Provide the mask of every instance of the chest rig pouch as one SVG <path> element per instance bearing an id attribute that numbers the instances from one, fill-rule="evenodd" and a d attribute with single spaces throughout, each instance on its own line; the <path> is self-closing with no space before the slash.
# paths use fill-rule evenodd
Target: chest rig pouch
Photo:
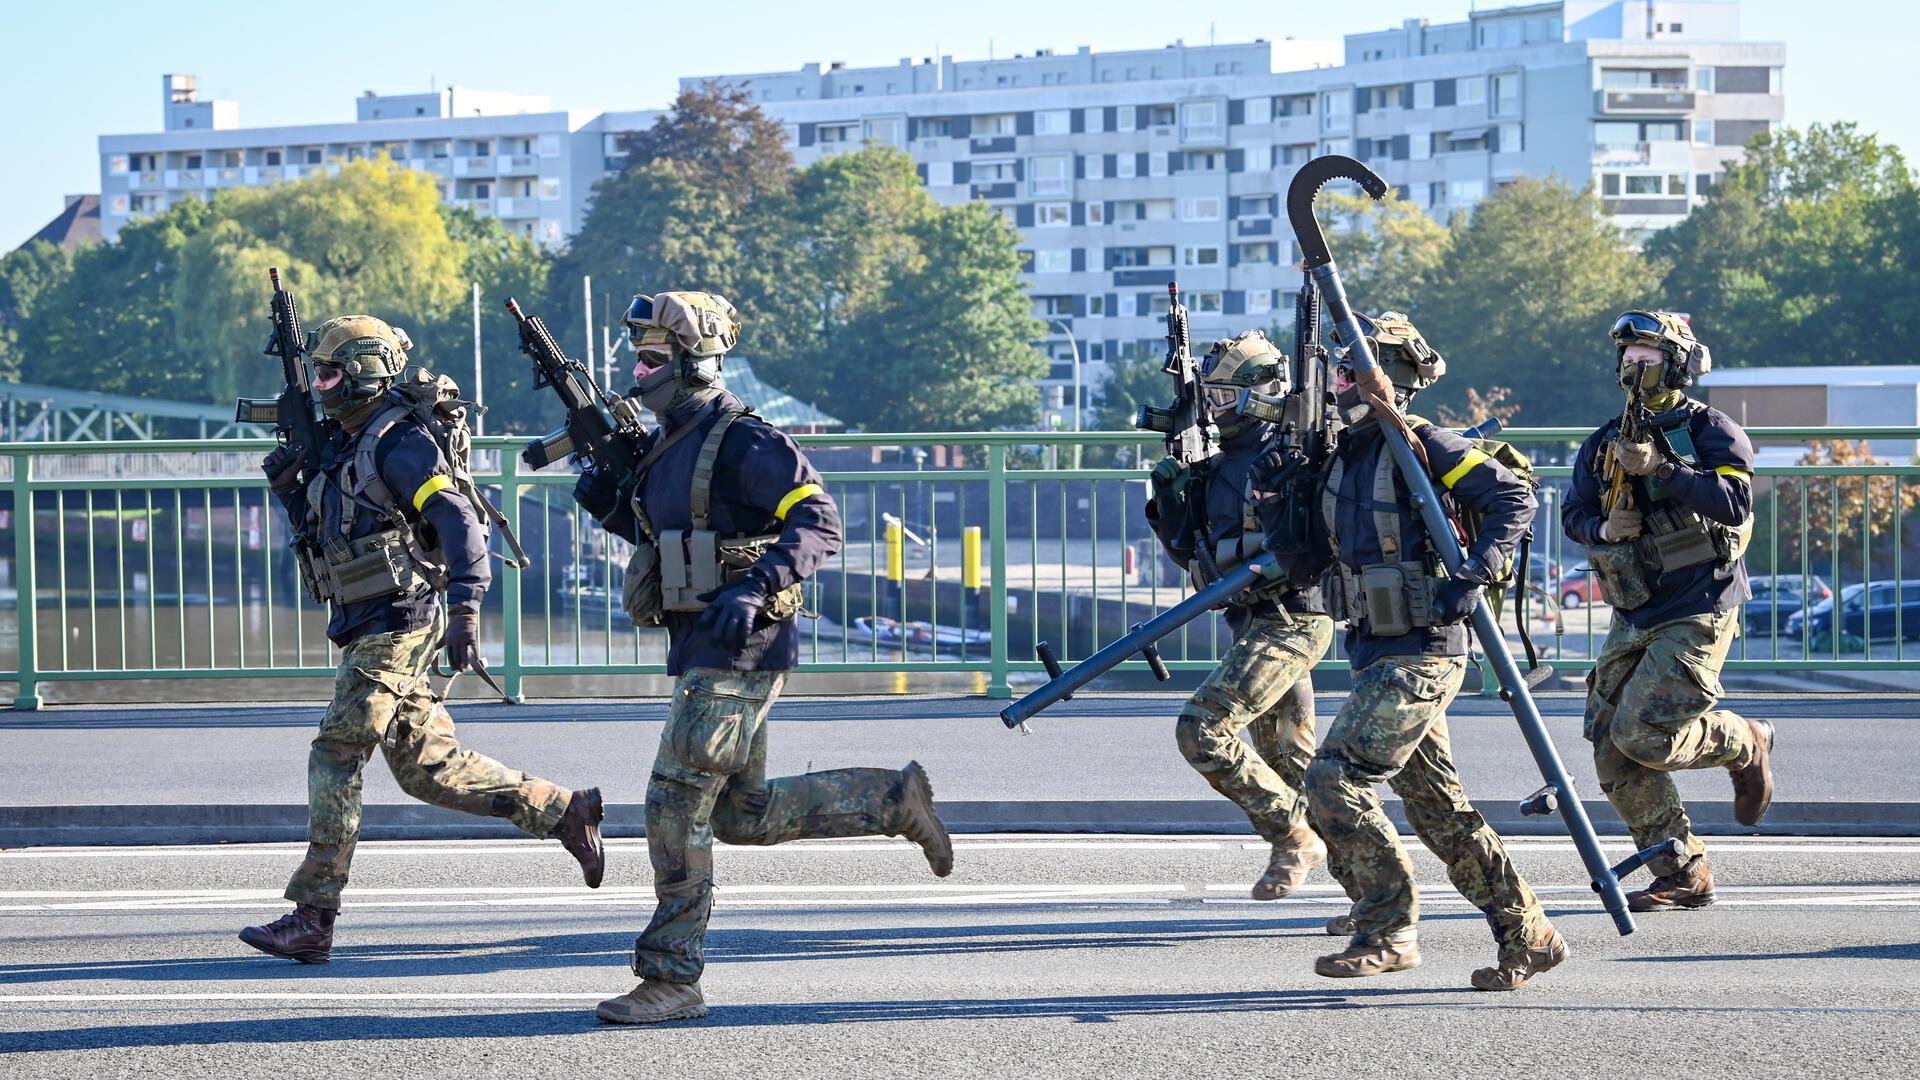
<path id="1" fill-rule="evenodd" d="M 665 612 L 702 611 L 708 605 L 699 596 L 738 581 L 780 537 L 779 532 L 745 536 L 724 536 L 710 527 L 712 479 L 726 431 L 742 412 L 723 412 L 702 442 L 695 465 L 690 496 L 691 529 L 654 530 L 643 506 L 644 481 L 635 485 L 632 504 L 642 536 L 628 565 L 622 600 L 637 625 L 658 625 Z M 772 597 L 762 617 L 775 622 L 795 617 L 804 607 L 802 586 L 797 582 Z"/>
<path id="2" fill-rule="evenodd" d="M 1350 625 L 1364 624 L 1373 635 L 1384 637 L 1400 636 L 1433 625 L 1432 602 L 1436 560 L 1430 550 L 1402 551 L 1403 525 L 1408 515 L 1397 499 L 1394 461 L 1383 447 L 1376 466 L 1369 499 L 1361 504 L 1372 516 L 1382 556 L 1382 562 L 1355 566 L 1340 560 L 1326 578 L 1330 606 Z M 1346 461 L 1335 457 L 1322 492 L 1322 513 L 1336 554 L 1340 549 L 1337 515 Z"/>
<path id="3" fill-rule="evenodd" d="M 448 586 L 448 569 L 437 541 L 430 545 L 425 538 L 426 526 L 407 522 L 394 495 L 378 474 L 374 456 L 381 437 L 410 414 L 408 407 L 394 405 L 380 411 L 354 440 L 337 478 L 323 470 L 315 476 L 308 487 L 308 507 L 313 534 L 323 538 L 318 552 L 300 552 L 302 579 L 316 600 L 346 605 L 393 595 L 409 595 L 425 589 L 442 590 Z M 336 487 L 340 503 L 339 529 L 329 536 L 319 518 L 324 511 L 327 488 Z M 370 510 L 388 525 L 383 529 L 357 539 L 352 534 L 359 515 Z"/>

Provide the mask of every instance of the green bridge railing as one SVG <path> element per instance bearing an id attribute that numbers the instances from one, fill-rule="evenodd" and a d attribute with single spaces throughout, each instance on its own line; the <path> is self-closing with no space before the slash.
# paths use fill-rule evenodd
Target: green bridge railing
<path id="1" fill-rule="evenodd" d="M 1134 432 L 804 435 L 846 520 L 844 549 L 810 582 L 801 670 L 855 674 L 965 673 L 973 690 L 1002 698 L 1039 670 L 1032 644 L 1048 639 L 1066 660 L 1082 657 L 1190 592 L 1156 550 L 1139 512 L 1158 442 Z M 297 588 L 283 520 L 256 468 L 265 440 L 183 440 L 100 444 L 0 443 L 0 681 L 17 684 L 16 707 L 37 708 L 49 683 L 67 700 L 124 700 L 126 680 L 254 680 L 220 693 L 256 700 L 293 691 L 260 681 L 329 676 L 338 655 L 324 636 L 325 613 Z M 1905 575 L 1909 547 L 1920 546 L 1920 466 L 1849 463 L 1761 466 L 1756 481 L 1756 530 L 1748 566 L 1755 578 L 1819 579 L 1843 608 L 1832 633 L 1788 593 L 1772 589 L 1748 605 L 1729 669 L 1769 671 L 1916 670 L 1905 641 L 1920 636 L 1920 582 Z M 516 699 L 532 678 L 566 689 L 617 693 L 620 676 L 664 673 L 663 633 L 634 630 L 618 607 L 625 544 L 607 538 L 572 505 L 570 473 L 527 473 L 516 457 L 522 438 L 482 437 L 476 467 L 535 560 L 528 572 L 497 570 L 484 616 L 489 665 Z M 1542 598 L 1531 624 L 1544 659 L 1572 673 L 1589 668 L 1612 615 L 1593 589 L 1580 552 L 1559 532 L 1559 494 L 1582 429 L 1514 429 L 1502 435 L 1534 455 L 1548 484 L 1529 578 Z M 1835 440 L 1882 440 L 1911 462 L 1920 427 L 1752 428 L 1758 445 Z M 1205 669 L 1229 643 L 1217 620 L 1204 619 L 1162 646 L 1170 668 Z"/>

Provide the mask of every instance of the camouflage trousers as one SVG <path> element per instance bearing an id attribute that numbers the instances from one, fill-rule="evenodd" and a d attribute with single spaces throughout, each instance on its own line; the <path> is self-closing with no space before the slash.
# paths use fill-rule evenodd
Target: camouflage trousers
<path id="1" fill-rule="evenodd" d="M 1542 940 L 1550 929 L 1538 899 L 1511 862 L 1501 840 L 1467 798 L 1452 758 L 1444 711 L 1462 685 L 1465 657 L 1387 656 L 1354 673 L 1352 691 L 1307 772 L 1308 797 L 1330 849 L 1339 854 L 1354 882 L 1356 936 L 1376 942 L 1414 927 L 1420 912 L 1410 859 L 1372 786 L 1384 779 L 1402 799 L 1408 821 L 1424 844 L 1445 864 L 1454 887 L 1488 917 L 1501 957 L 1514 956 Z"/>
<path id="2" fill-rule="evenodd" d="M 1691 855 L 1705 854 L 1705 844 L 1691 830 L 1691 823 L 1669 773 L 1689 769 L 1742 767 L 1750 762 L 1756 746 L 1749 723 L 1732 711 L 1714 708 L 1720 692 L 1719 674 L 1737 632 L 1737 609 L 1718 614 L 1704 614 L 1638 630 L 1617 616 L 1589 677 L 1584 734 L 1593 743 L 1599 784 L 1642 848 L 1672 837 L 1684 840 Z M 1661 857 L 1648 865 L 1658 875 L 1679 872 L 1683 860 Z"/>
<path id="3" fill-rule="evenodd" d="M 338 910 L 359 832 L 362 808 L 362 769 L 378 746 L 399 786 L 411 796 L 431 804 L 476 815 L 507 818 L 532 836 L 546 837 L 554 830 L 572 796 L 568 789 L 526 775 L 458 745 L 452 719 L 428 683 L 428 672 L 442 632 L 440 621 L 419 630 L 359 637 L 346 647 L 337 670 L 334 696 L 309 751 L 309 848 L 284 892 L 287 900 Z"/>
<path id="4" fill-rule="evenodd" d="M 716 838 L 730 844 L 765 846 L 797 839 L 898 834 L 903 774 L 894 769 L 848 768 L 768 780 L 766 776 L 767 734 L 765 721 L 787 674 L 783 671 L 747 672 L 695 667 L 678 678 L 653 767 L 646 799 L 646 834 L 658 905 L 652 919 L 635 943 L 633 969 L 643 978 L 676 983 L 697 982 L 704 969 L 704 941 L 713 892 L 712 843 Z"/>
<path id="5" fill-rule="evenodd" d="M 1333 637 L 1333 622 L 1325 616 L 1295 615 L 1288 619 L 1253 617 L 1237 635 L 1233 645 L 1184 706 L 1175 727 L 1179 751 L 1211 787 L 1243 809 L 1258 835 L 1276 842 L 1310 818 L 1303 782 L 1315 749 L 1315 711 L 1310 673 L 1313 665 L 1326 654 Z M 1243 730 L 1251 740 L 1251 747 L 1240 737 Z"/>

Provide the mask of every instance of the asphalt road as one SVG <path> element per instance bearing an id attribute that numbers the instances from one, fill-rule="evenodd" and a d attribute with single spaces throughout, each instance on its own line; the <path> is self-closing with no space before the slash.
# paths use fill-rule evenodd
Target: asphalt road
<path id="1" fill-rule="evenodd" d="M 1060 705 L 1032 721 L 1030 738 L 1006 731 L 996 715 L 1005 702 L 955 696 L 788 697 L 776 704 L 770 723 L 769 769 L 774 775 L 852 765 L 898 765 L 915 757 L 930 769 L 942 800 L 1219 800 L 1176 751 L 1172 729 L 1185 695 L 1094 693 Z M 23 806 L 107 804 L 305 804 L 307 747 L 323 707 L 313 706 L 59 707 L 31 713 L 0 713 L 0 754 L 14 782 L 0 793 L 0 804 Z M 1727 706 L 1777 723 L 1777 801 L 1920 803 L 1920 775 L 1912 748 L 1920 706 L 1912 694 L 1733 695 Z M 659 698 L 630 702 L 574 701 L 519 705 L 462 702 L 451 707 L 465 744 L 521 769 L 572 786 L 599 785 L 609 802 L 640 804 L 666 706 Z M 1505 803 L 1531 793 L 1541 782 L 1507 707 L 1495 699 L 1462 696 L 1449 711 L 1453 747 L 1471 797 Z M 1582 696 L 1546 693 L 1537 700 L 1571 774 L 1587 799 L 1598 799 L 1588 744 L 1581 739 Z M 1724 772 L 1708 770 L 1677 775 L 1683 798 L 1725 803 L 1731 792 Z M 411 802 L 378 762 L 368 767 L 365 799 L 374 804 Z M 1323 694 L 1317 703 L 1322 726 L 1331 721 L 1344 698 Z"/>
<path id="2" fill-rule="evenodd" d="M 1366 981 L 1328 981 L 1311 974 L 1311 958 L 1336 946 L 1318 928 L 1345 903 L 1319 874 L 1301 899 L 1259 905 L 1244 898 L 1265 852 L 1238 838 L 1053 838 L 960 838 L 954 877 L 931 879 L 916 850 L 899 841 L 834 841 L 718 852 L 720 881 L 705 988 L 714 1010 L 706 1020 L 639 1030 L 597 1024 L 592 1004 L 632 986 L 624 955 L 652 905 L 643 842 L 615 841 L 605 888 L 585 891 L 557 846 L 526 841 L 363 844 L 331 966 L 302 967 L 249 952 L 232 934 L 285 909 L 278 888 L 299 855 L 295 845 L 0 851 L 0 1076 L 19 1077 L 406 1075 L 433 1076 L 1330 1076 L 1912 1077 L 1920 1065 L 1920 842 L 1734 839 L 1713 842 L 1721 903 L 1702 911 L 1643 917 L 1638 933 L 1621 939 L 1587 892 L 1565 841 L 1519 838 L 1510 846 L 1575 951 L 1572 961 L 1513 995 L 1466 990 L 1468 973 L 1493 957 L 1484 922 L 1450 891 L 1435 859 L 1414 854 L 1426 893 L 1422 969 Z"/>

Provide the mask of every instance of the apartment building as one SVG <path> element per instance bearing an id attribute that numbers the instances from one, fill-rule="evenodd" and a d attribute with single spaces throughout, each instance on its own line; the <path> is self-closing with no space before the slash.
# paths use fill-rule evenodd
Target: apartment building
<path id="1" fill-rule="evenodd" d="M 792 71 L 690 78 L 740 88 L 783 124 L 800 165 L 876 142 L 907 151 L 934 197 L 949 204 L 980 198 L 998 207 L 1022 233 L 1036 315 L 1049 323 L 1046 408 L 1069 415 L 1076 353 L 1086 407 L 1115 359 L 1161 349 L 1167 280 L 1178 278 L 1192 310 L 1197 343 L 1251 327 L 1289 327 L 1298 256 L 1279 205 L 1296 167 L 1316 154 L 1346 153 L 1366 161 L 1406 198 L 1443 218 L 1523 175 L 1553 175 L 1594 187 L 1620 228 L 1638 236 L 1681 220 L 1752 136 L 1781 122 L 1783 45 L 1740 41 L 1738 0 L 1558 0 L 1475 12 L 1459 23 L 1409 20 L 1397 28 L 1326 43 L 1290 39 L 1114 52 L 1048 50 L 978 61 L 927 58 L 878 67 L 809 64 Z M 445 199 L 498 217 L 545 244 L 561 243 L 583 220 L 593 184 L 619 166 L 621 137 L 651 125 L 658 111 L 552 111 L 544 99 L 456 90 L 360 98 L 355 123 L 241 129 L 235 103 L 199 101 L 191 77 L 168 76 L 165 132 L 101 138 L 102 230 L 110 238 L 129 217 L 230 185 L 265 183 L 380 152 L 435 175 Z"/>

